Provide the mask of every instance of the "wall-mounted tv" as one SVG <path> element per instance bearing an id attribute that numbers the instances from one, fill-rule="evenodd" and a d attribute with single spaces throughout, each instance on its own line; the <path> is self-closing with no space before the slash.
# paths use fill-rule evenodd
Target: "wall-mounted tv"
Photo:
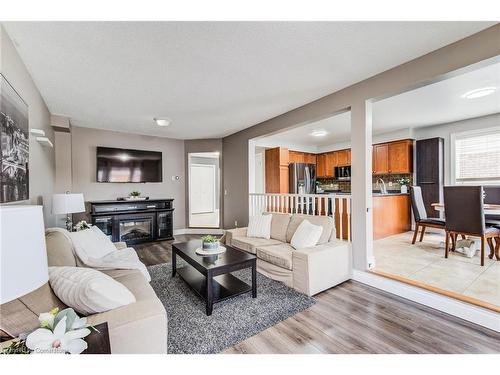
<path id="1" fill-rule="evenodd" d="M 97 147 L 97 173 L 96 178 L 97 182 L 128 183 L 162 182 L 162 153 L 154 151 L 135 150 L 104 147 Z"/>

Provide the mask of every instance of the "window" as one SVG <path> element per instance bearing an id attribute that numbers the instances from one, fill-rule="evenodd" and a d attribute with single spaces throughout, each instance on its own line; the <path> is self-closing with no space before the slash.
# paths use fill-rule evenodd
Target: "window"
<path id="1" fill-rule="evenodd" d="M 478 131 L 453 134 L 451 139 L 452 153 L 452 171 L 454 171 L 454 180 L 456 184 L 463 184 L 472 183 L 477 184 L 500 183 L 500 128 L 495 128 Z"/>

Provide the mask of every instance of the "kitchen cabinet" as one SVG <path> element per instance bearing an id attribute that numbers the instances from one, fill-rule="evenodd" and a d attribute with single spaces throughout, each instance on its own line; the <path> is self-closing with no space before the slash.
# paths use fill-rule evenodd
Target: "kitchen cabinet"
<path id="1" fill-rule="evenodd" d="M 289 150 L 289 163 L 304 163 L 305 161 L 305 154 L 301 152 Z"/>
<path id="2" fill-rule="evenodd" d="M 406 232 L 411 230 L 411 221 L 410 198 L 409 194 L 403 194 L 399 195 L 382 195 L 373 197 L 373 239 L 375 240 L 387 237 L 392 235 Z"/>
<path id="3" fill-rule="evenodd" d="M 373 174 L 389 174 L 389 146 L 386 144 L 378 144 L 373 146 L 372 157 L 372 164 Z"/>
<path id="4" fill-rule="evenodd" d="M 276 147 L 278 148 L 267 149 L 265 152 L 265 175 L 266 193 L 289 193 L 289 171 L 288 167 L 289 161 L 289 150 L 285 148 Z"/>
<path id="5" fill-rule="evenodd" d="M 404 140 L 373 145 L 372 154 L 372 170 L 374 175 L 389 174 L 408 174 L 413 173 L 413 140 Z"/>
<path id="6" fill-rule="evenodd" d="M 326 177 L 326 154 L 322 153 L 324 154 L 321 154 L 317 155 L 317 165 L 316 169 L 317 177 Z"/>
<path id="7" fill-rule="evenodd" d="M 335 151 L 334 153 L 336 153 L 337 157 L 337 164 L 334 166 L 345 166 L 350 164 L 350 151 L 346 149 L 346 150 Z"/>
<path id="8" fill-rule="evenodd" d="M 289 163 L 301 163 L 316 164 L 316 156 L 315 154 L 289 150 Z"/>
<path id="9" fill-rule="evenodd" d="M 326 165 L 325 176 L 328 177 L 334 177 L 334 167 L 338 165 L 338 154 L 335 152 L 328 152 L 330 153 L 326 153 Z"/>
<path id="10" fill-rule="evenodd" d="M 396 174 L 405 174 L 413 172 L 413 140 L 404 140 L 402 141 L 392 142 L 388 144 L 389 166 L 389 173 Z"/>

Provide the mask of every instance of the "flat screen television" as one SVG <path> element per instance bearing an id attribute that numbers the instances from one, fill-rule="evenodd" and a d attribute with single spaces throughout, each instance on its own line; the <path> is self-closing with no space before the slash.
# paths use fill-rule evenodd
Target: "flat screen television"
<path id="1" fill-rule="evenodd" d="M 102 147 L 97 147 L 96 155 L 97 159 L 96 178 L 97 182 L 128 183 L 162 182 L 162 153 L 154 151 L 137 150 Z"/>

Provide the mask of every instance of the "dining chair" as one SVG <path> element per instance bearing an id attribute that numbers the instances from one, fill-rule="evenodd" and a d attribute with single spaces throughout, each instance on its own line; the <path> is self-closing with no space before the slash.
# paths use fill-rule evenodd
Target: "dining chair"
<path id="1" fill-rule="evenodd" d="M 481 237 L 481 266 L 484 266 L 484 262 L 485 242 L 488 242 L 490 249 L 490 257 L 491 259 L 495 250 L 492 240 L 500 235 L 500 230 L 486 225 L 484 211 L 483 186 L 449 186 L 444 188 L 444 202 L 446 218 L 445 226 L 446 232 L 445 258 L 448 258 L 449 248 L 449 237 L 459 234 Z"/>
<path id="2" fill-rule="evenodd" d="M 484 203 L 489 204 L 496 204 L 500 205 L 500 186 L 484 186 Z M 491 215 L 485 214 L 486 225 L 495 226 L 500 226 L 500 215 Z"/>
<path id="3" fill-rule="evenodd" d="M 438 218 L 428 218 L 422 195 L 421 187 L 417 186 L 411 186 L 410 189 L 411 204 L 415 222 L 415 230 L 412 242 L 412 244 L 415 244 L 418 233 L 420 227 L 422 228 L 420 236 L 419 242 L 422 242 L 425 232 L 426 228 L 429 227 L 441 229 L 445 230 L 445 220 Z"/>

